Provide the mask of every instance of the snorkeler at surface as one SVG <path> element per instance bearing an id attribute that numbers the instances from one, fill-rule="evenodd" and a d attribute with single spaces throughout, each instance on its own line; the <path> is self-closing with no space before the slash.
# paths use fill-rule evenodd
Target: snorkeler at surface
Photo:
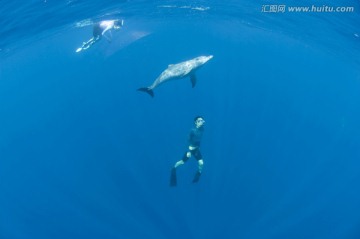
<path id="1" fill-rule="evenodd" d="M 86 42 L 84 42 L 82 46 L 75 51 L 77 52 L 81 52 L 79 51 L 85 50 L 89 48 L 95 43 L 98 42 L 103 36 L 110 43 L 112 39 L 112 35 L 111 31 L 112 29 L 117 30 L 121 28 L 123 26 L 124 22 L 123 20 L 106 20 L 98 23 L 94 24 L 93 29 L 93 37 L 89 40 Z"/>

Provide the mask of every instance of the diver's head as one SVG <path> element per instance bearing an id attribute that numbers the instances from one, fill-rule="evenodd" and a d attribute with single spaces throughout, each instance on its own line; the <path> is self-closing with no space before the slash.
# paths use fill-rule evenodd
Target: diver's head
<path id="1" fill-rule="evenodd" d="M 204 117 L 198 116 L 194 118 L 194 122 L 197 128 L 198 128 L 202 127 L 205 123 L 205 120 L 202 118 Z"/>
<path id="2" fill-rule="evenodd" d="M 118 20 L 114 21 L 114 29 L 118 29 L 123 26 L 123 20 Z"/>

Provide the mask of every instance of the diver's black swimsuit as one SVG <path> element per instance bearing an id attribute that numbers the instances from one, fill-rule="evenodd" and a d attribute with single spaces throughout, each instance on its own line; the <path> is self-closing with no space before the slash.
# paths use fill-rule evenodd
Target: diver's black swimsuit
<path id="1" fill-rule="evenodd" d="M 189 146 L 194 147 L 194 149 L 189 151 L 192 153 L 191 154 L 198 160 L 202 159 L 202 156 L 200 150 L 200 144 L 204 129 L 205 128 L 201 127 L 199 128 L 195 128 L 191 129 L 189 136 Z M 187 157 L 187 153 L 185 153 L 183 157 L 183 161 L 186 162 L 189 158 Z"/>

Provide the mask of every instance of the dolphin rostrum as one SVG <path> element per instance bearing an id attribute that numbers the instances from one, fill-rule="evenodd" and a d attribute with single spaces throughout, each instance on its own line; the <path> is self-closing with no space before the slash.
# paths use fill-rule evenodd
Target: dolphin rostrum
<path id="1" fill-rule="evenodd" d="M 213 54 L 208 56 L 200 56 L 190 60 L 176 64 L 172 64 L 168 65 L 167 69 L 162 72 L 159 77 L 155 80 L 151 86 L 147 87 L 139 88 L 138 91 L 142 91 L 147 93 L 154 97 L 154 91 L 153 93 L 154 88 L 158 87 L 159 85 L 171 80 L 180 79 L 184 78 L 188 76 L 189 76 L 192 84 L 192 87 L 194 87 L 196 83 L 196 78 L 195 71 L 198 69 L 211 59 L 213 58 Z"/>

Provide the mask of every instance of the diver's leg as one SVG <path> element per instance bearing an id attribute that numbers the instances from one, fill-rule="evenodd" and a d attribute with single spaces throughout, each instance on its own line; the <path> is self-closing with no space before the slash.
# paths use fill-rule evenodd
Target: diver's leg
<path id="1" fill-rule="evenodd" d="M 191 152 L 186 152 L 188 153 L 185 153 L 182 159 L 177 162 L 176 163 L 172 169 L 171 170 L 170 182 L 170 186 L 176 186 L 177 184 L 177 179 L 176 170 L 178 166 L 179 168 L 179 166 L 184 164 L 191 156 Z"/>
<path id="2" fill-rule="evenodd" d="M 193 179 L 193 183 L 195 183 L 199 181 L 202 171 L 204 163 L 202 157 L 201 153 L 199 149 L 196 149 L 194 152 L 194 157 L 197 159 L 198 163 L 198 169 Z"/>
<path id="3" fill-rule="evenodd" d="M 199 148 L 198 148 L 194 150 L 193 153 L 194 156 L 198 162 L 198 172 L 201 173 L 203 168 L 204 163 L 203 158 L 202 156 Z"/>
<path id="4" fill-rule="evenodd" d="M 176 163 L 174 167 L 175 168 L 176 168 L 184 164 L 191 156 L 191 152 L 189 151 L 190 152 L 186 152 L 183 157 L 182 159 L 177 162 Z"/>
<path id="5" fill-rule="evenodd" d="M 93 44 L 99 40 L 99 38 L 92 37 L 91 39 L 86 42 L 83 43 L 82 49 L 85 50 L 91 47 Z"/>
<path id="6" fill-rule="evenodd" d="M 198 159 L 198 169 L 199 173 L 201 173 L 203 168 L 204 163 L 203 160 L 204 159 L 200 159 L 199 161 Z"/>

